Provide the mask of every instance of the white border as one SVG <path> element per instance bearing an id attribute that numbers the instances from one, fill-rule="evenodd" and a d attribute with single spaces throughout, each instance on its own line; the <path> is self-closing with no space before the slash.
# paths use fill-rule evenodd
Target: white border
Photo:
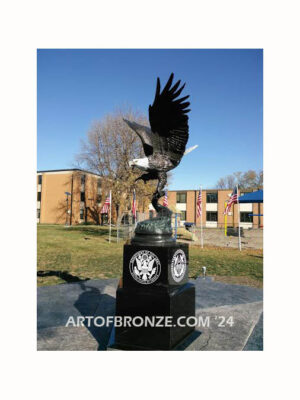
<path id="1" fill-rule="evenodd" d="M 129 392 L 131 398 L 153 399 L 153 391 L 161 397 L 209 396 L 209 398 L 238 399 L 268 398 L 275 396 L 293 399 L 297 390 L 298 370 L 293 361 L 297 359 L 298 331 L 299 254 L 298 215 L 282 223 L 281 212 L 286 195 L 297 204 L 299 197 L 298 171 L 299 167 L 299 56 L 298 48 L 299 26 L 298 2 L 289 0 L 282 2 L 255 1 L 250 2 L 232 1 L 154 1 L 146 3 L 138 1 L 54 1 L 23 1 L 5 2 L 1 11 L 2 54 L 1 71 L 1 138 L 2 186 L 7 194 L 1 197 L 6 206 L 1 223 L 4 244 L 1 255 L 1 293 L 3 297 L 2 334 L 4 374 L 3 387 L 9 398 L 32 397 L 75 399 L 89 398 L 95 395 L 119 397 Z M 261 353 L 184 353 L 138 352 L 76 353 L 36 353 L 35 313 L 36 193 L 36 52 L 37 47 L 46 48 L 156 47 L 179 48 L 264 48 L 264 61 L 265 179 L 265 217 L 265 351 Z M 136 379 L 136 375 L 146 378 L 138 373 L 145 368 L 152 373 L 149 379 Z"/>

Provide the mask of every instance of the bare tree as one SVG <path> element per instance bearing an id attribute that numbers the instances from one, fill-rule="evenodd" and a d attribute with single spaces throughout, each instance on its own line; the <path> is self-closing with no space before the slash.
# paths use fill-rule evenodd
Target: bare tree
<path id="1" fill-rule="evenodd" d="M 240 171 L 236 171 L 238 172 L 234 172 L 233 174 L 235 181 L 235 186 L 237 183 L 240 187 L 241 186 L 243 173 Z"/>
<path id="2" fill-rule="evenodd" d="M 263 173 L 262 169 L 259 173 L 258 180 L 258 187 L 261 187 L 259 188 L 263 187 Z"/>
<path id="3" fill-rule="evenodd" d="M 136 189 L 137 201 L 142 203 L 148 197 L 147 202 L 149 204 L 153 187 L 153 182 L 144 183 L 135 181 L 140 174 L 138 170 L 132 169 L 129 165 L 130 160 L 143 156 L 142 146 L 139 138 L 126 124 L 123 119 L 133 120 L 142 125 L 147 125 L 148 121 L 145 115 L 128 108 L 124 109 L 119 109 L 112 113 L 107 115 L 101 120 L 95 121 L 92 125 L 87 135 L 86 139 L 81 142 L 81 152 L 76 156 L 76 160 L 79 166 L 99 174 L 102 178 L 102 191 L 107 193 L 110 189 L 112 192 L 112 201 L 115 206 L 117 217 L 122 210 L 129 210 L 131 206 L 133 189 Z"/>
<path id="4" fill-rule="evenodd" d="M 247 170 L 242 176 L 242 178 L 239 186 L 244 189 L 257 187 L 258 179 L 259 177 L 255 170 Z"/>
<path id="5" fill-rule="evenodd" d="M 226 175 L 228 176 L 219 179 L 217 183 L 216 187 L 220 189 L 228 189 L 233 188 L 236 183 L 236 180 L 234 175 Z"/>
<path id="6" fill-rule="evenodd" d="M 253 189 L 263 187 L 263 171 L 257 172 L 253 170 L 249 170 L 243 173 L 239 171 L 225 177 L 219 179 L 216 185 L 216 188 L 221 189 L 231 189 L 238 184 L 240 189 Z"/>

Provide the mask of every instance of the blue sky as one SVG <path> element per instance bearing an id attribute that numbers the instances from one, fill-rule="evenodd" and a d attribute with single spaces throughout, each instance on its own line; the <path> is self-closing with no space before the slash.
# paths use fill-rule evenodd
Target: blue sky
<path id="1" fill-rule="evenodd" d="M 172 71 L 175 75 L 175 80 L 180 79 L 187 84 L 182 95 L 190 94 L 191 110 L 189 117 L 190 137 L 187 147 L 198 144 L 198 148 L 183 158 L 180 165 L 174 170 L 170 189 L 197 189 L 201 184 L 205 188 L 213 188 L 220 177 L 239 171 L 251 169 L 259 170 L 263 168 L 263 50 L 125 50 L 38 50 L 37 58 L 38 74 L 38 112 L 37 131 L 38 135 L 37 160 L 38 170 L 73 168 L 75 155 L 80 149 L 80 138 L 84 139 L 93 121 L 99 119 L 119 106 L 129 104 L 140 111 L 148 113 L 148 105 L 153 103 L 157 75 L 161 80 L 163 86 Z"/>

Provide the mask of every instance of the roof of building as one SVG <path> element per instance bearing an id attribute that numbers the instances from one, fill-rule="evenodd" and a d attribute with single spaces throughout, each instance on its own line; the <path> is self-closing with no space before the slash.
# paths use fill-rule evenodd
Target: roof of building
<path id="1" fill-rule="evenodd" d="M 263 190 L 257 190 L 259 191 L 251 192 L 239 197 L 239 202 L 242 203 L 263 203 Z"/>
<path id="2" fill-rule="evenodd" d="M 88 173 L 94 175 L 100 176 L 102 175 L 93 172 L 81 169 L 75 168 L 71 169 L 65 169 L 49 170 L 41 170 L 37 171 L 37 173 L 58 172 L 65 172 L 76 171 Z"/>

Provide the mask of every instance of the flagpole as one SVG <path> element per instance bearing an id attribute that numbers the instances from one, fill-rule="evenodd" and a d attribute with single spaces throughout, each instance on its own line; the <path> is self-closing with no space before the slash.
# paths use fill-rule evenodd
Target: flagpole
<path id="1" fill-rule="evenodd" d="M 238 192 L 238 184 L 237 187 L 237 197 L 238 213 L 238 241 L 239 249 L 241 252 L 241 244 L 240 227 L 240 207 Z"/>
<path id="2" fill-rule="evenodd" d="M 227 237 L 227 215 L 226 211 L 227 203 L 229 202 L 225 201 L 225 219 L 224 217 L 225 221 L 225 230 L 224 228 L 225 237 Z"/>
<path id="3" fill-rule="evenodd" d="M 111 200 L 112 200 L 111 196 L 112 198 L 111 193 L 111 189 L 110 191 L 110 220 L 109 235 L 109 243 L 111 243 L 111 214 L 112 202 Z"/>
<path id="4" fill-rule="evenodd" d="M 200 186 L 201 196 L 201 208 L 200 223 L 201 240 L 201 248 L 203 248 L 203 224 L 202 213 L 203 215 L 202 208 L 203 201 L 202 194 L 202 186 Z"/>

